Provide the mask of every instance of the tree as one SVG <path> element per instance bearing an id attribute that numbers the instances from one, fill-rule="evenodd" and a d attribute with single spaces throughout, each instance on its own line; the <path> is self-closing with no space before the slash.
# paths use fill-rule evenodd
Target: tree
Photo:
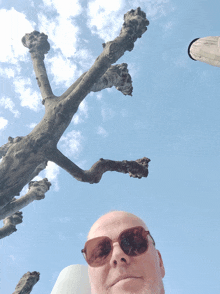
<path id="1" fill-rule="evenodd" d="M 103 44 L 103 51 L 98 57 L 91 68 L 80 76 L 61 96 L 55 96 L 52 91 L 47 75 L 44 63 L 44 54 L 47 54 L 50 49 L 47 35 L 35 31 L 22 37 L 22 42 L 25 47 L 29 48 L 37 81 L 42 97 L 42 103 L 45 107 L 45 114 L 43 118 L 35 128 L 27 135 L 23 137 L 19 136 L 15 138 L 9 137 L 8 142 L 0 148 L 0 156 L 2 159 L 0 166 L 0 216 L 3 220 L 4 226 L 0 230 L 0 239 L 8 236 L 17 230 L 16 225 L 22 222 L 22 214 L 21 209 L 33 201 L 43 199 L 51 184 L 46 178 L 40 181 L 32 181 L 42 170 L 46 168 L 48 161 L 52 161 L 64 169 L 79 181 L 91 183 L 99 183 L 104 172 L 113 171 L 128 173 L 131 177 L 139 178 L 148 176 L 148 164 L 150 160 L 146 157 L 133 161 L 116 161 L 101 159 L 94 164 L 89 170 L 83 170 L 80 168 L 58 150 L 57 145 L 62 135 L 70 123 L 80 104 L 91 91 L 95 92 L 114 86 L 125 95 L 132 95 L 132 84 L 131 77 L 128 72 L 127 64 L 113 65 L 126 51 L 130 51 L 134 48 L 134 43 L 147 29 L 149 22 L 146 18 L 146 14 L 139 8 L 127 12 L 124 16 L 124 22 L 119 36 L 112 41 Z M 39 273 L 34 272 L 25 274 L 17 286 L 15 293 L 30 293 L 33 286 L 39 279 Z M 29 190 L 27 194 L 16 200 L 15 196 L 18 196 L 24 186 L 29 183 Z"/>

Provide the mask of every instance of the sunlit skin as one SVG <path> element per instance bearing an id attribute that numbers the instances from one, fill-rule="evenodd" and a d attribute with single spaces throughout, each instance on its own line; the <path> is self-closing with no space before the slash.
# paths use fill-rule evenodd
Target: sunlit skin
<path id="1" fill-rule="evenodd" d="M 91 286 L 91 294 L 161 294 L 165 293 L 162 279 L 165 275 L 165 271 L 160 252 L 156 250 L 150 237 L 148 235 L 149 241 L 149 246 L 146 252 L 139 256 L 127 256 L 120 247 L 118 242 L 113 242 L 113 249 L 111 257 L 107 263 L 100 267 L 89 267 L 89 274 Z M 96 221 L 92 227 L 88 235 L 88 240 L 94 238 L 102 236 L 107 236 L 115 241 L 121 232 L 126 229 L 137 226 L 143 226 L 147 231 L 148 229 L 144 222 L 141 219 L 134 215 L 123 211 L 113 211 L 103 216 Z M 119 277 L 120 281 L 115 282 Z M 129 276 L 129 278 L 124 278 L 125 276 Z"/>

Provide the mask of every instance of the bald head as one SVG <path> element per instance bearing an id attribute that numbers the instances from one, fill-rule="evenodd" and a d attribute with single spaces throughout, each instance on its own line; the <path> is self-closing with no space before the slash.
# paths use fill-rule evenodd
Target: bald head
<path id="1" fill-rule="evenodd" d="M 92 226 L 88 234 L 87 240 L 88 238 L 88 240 L 95 237 L 97 231 L 101 231 L 105 232 L 110 226 L 119 226 L 126 222 L 127 223 L 129 227 L 140 226 L 144 227 L 146 231 L 148 229 L 144 221 L 135 215 L 131 213 L 123 211 L 111 211 L 101 216 Z"/>
<path id="2" fill-rule="evenodd" d="M 165 274 L 163 263 L 160 252 L 155 247 L 152 238 L 149 244 L 147 241 L 147 249 L 140 254 L 134 255 L 125 253 L 123 247 L 127 246 L 125 240 L 123 240 L 124 246 L 119 239 L 121 233 L 132 228 L 142 226 L 147 232 L 148 229 L 144 221 L 135 215 L 124 211 L 112 211 L 102 216 L 94 223 L 89 231 L 87 245 L 90 244 L 89 248 L 85 246 L 85 251 L 89 252 L 89 261 L 95 261 L 95 263 L 90 263 L 88 268 L 92 294 L 126 294 L 147 294 L 165 294 L 162 279 Z M 98 264 L 99 260 L 105 263 Z M 109 243 L 109 239 L 113 243 Z M 111 248 L 109 252 L 109 244 Z M 105 236 L 107 238 L 101 238 Z"/>

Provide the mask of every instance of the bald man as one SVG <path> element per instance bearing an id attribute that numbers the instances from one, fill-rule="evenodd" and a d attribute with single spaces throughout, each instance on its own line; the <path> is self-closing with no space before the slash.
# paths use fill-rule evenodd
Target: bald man
<path id="1" fill-rule="evenodd" d="M 133 214 L 122 211 L 112 211 L 100 217 L 92 226 L 88 235 L 88 239 L 82 252 L 89 265 L 89 275 L 91 287 L 91 294 L 165 294 L 162 278 L 165 276 L 165 270 L 160 252 L 156 249 L 154 241 L 145 223 L 139 218 Z"/>

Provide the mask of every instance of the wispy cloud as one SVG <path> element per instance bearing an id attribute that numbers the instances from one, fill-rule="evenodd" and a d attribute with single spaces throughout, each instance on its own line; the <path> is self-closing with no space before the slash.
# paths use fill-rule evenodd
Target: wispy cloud
<path id="1" fill-rule="evenodd" d="M 24 33 L 30 32 L 34 30 L 35 23 L 29 20 L 27 20 L 25 14 L 21 13 L 17 11 L 13 8 L 9 10 L 3 9 L 0 10 L 0 27 L 2 28 L 0 31 L 1 47 L 0 62 L 7 62 L 15 64 L 19 61 L 23 60 L 24 62 L 26 56 L 28 52 L 27 48 L 25 48 L 21 42 L 21 38 L 26 34 Z"/>
<path id="2" fill-rule="evenodd" d="M 38 123 L 32 123 L 26 126 L 30 127 L 29 128 L 33 129 L 37 124 Z"/>
<path id="3" fill-rule="evenodd" d="M 67 240 L 67 237 L 61 232 L 60 233 L 59 231 L 58 236 L 61 241 Z"/>
<path id="4" fill-rule="evenodd" d="M 76 159 L 79 155 L 82 149 L 82 146 L 83 136 L 82 136 L 80 131 L 76 131 L 74 130 L 69 132 L 65 135 L 66 136 L 61 137 L 60 141 L 61 147 L 59 148 L 63 149 L 64 153 L 68 156 L 72 156 Z"/>
<path id="5" fill-rule="evenodd" d="M 58 175 L 60 171 L 59 165 L 58 167 L 54 162 L 49 161 L 46 168 L 42 171 L 35 177 L 34 177 L 32 181 L 39 181 L 43 179 L 44 178 L 46 178 L 51 182 L 52 186 L 50 189 L 52 189 L 55 191 L 59 191 Z M 25 195 L 28 191 L 28 185 L 29 184 L 25 185 L 20 193 L 20 197 L 21 196 Z"/>
<path id="6" fill-rule="evenodd" d="M 16 259 L 14 255 L 9 255 L 9 256 L 13 262 L 14 260 L 15 262 L 15 258 Z"/>
<path id="7" fill-rule="evenodd" d="M 67 0 L 61 0 L 63 1 L 57 0 L 43 0 L 44 5 L 50 9 L 50 10 L 52 9 L 57 10 L 55 11 L 63 16 L 61 17 L 68 19 L 66 18 L 73 17 L 78 15 L 82 12 L 82 8 L 78 0 L 71 1 Z"/>
<path id="8" fill-rule="evenodd" d="M 30 78 L 26 78 L 18 77 L 17 79 L 13 81 L 13 82 L 15 89 L 15 93 L 16 91 L 19 95 L 20 93 L 21 106 L 26 107 L 37 112 L 38 111 L 41 109 L 43 109 L 43 107 L 41 103 L 41 97 L 39 93 L 35 91 L 31 88 L 32 85 L 31 80 Z"/>
<path id="9" fill-rule="evenodd" d="M 82 11 L 78 1 L 71 2 L 67 1 L 55 1 L 45 0 L 43 3 L 51 9 L 53 7 L 57 11 L 58 15 L 52 18 L 42 12 L 38 16 L 40 26 L 40 30 L 47 34 L 49 39 L 50 44 L 56 53 L 53 57 L 47 56 L 48 71 L 53 75 L 53 82 L 58 85 L 62 84 L 67 87 L 71 85 L 80 75 L 92 65 L 94 59 L 90 50 L 80 45 L 80 30 L 75 21 L 74 22 L 74 17 L 80 14 Z"/>
<path id="10" fill-rule="evenodd" d="M 86 101 L 84 100 L 83 100 L 80 105 L 77 112 L 73 117 L 72 121 L 75 125 L 80 123 L 84 121 L 84 118 L 88 118 L 88 105 Z"/>
<path id="11" fill-rule="evenodd" d="M 110 108 L 102 108 L 101 113 L 103 120 L 104 121 L 106 121 L 114 117 L 115 116 L 115 112 Z"/>
<path id="12" fill-rule="evenodd" d="M 110 1 L 96 0 L 94 1 L 90 1 L 88 5 L 87 16 L 88 14 L 88 20 L 87 24 L 88 26 L 91 30 L 93 34 L 97 34 L 98 36 L 106 41 L 108 41 L 114 39 L 119 32 L 123 22 L 123 17 L 121 17 L 121 10 L 123 9 L 124 5 L 124 1 L 122 0 Z"/>
<path id="13" fill-rule="evenodd" d="M 97 100 L 101 100 L 102 96 L 102 95 L 101 91 L 100 93 L 97 93 L 96 96 Z"/>
<path id="14" fill-rule="evenodd" d="M 14 114 L 14 117 L 18 118 L 20 116 L 20 112 L 19 111 L 15 109 L 15 105 L 13 101 L 9 98 L 3 97 L 0 99 L 0 106 L 4 107 L 6 109 L 10 109 L 8 110 Z"/>
<path id="15" fill-rule="evenodd" d="M 57 55 L 51 58 L 47 61 L 50 67 L 50 72 L 52 73 L 53 77 L 53 82 L 57 85 L 61 85 L 67 87 L 68 87 L 73 83 L 76 78 L 77 74 L 77 68 L 76 64 L 72 63 L 71 61 L 60 54 L 57 54 Z"/>
<path id="16" fill-rule="evenodd" d="M 106 42 L 111 40 L 115 38 L 119 33 L 121 27 L 123 23 L 123 19 L 122 14 L 124 14 L 131 9 L 135 9 L 140 6 L 142 10 L 145 11 L 148 19 L 154 19 L 166 14 L 169 7 L 169 0 L 148 0 L 150 1 L 142 0 L 126 0 L 128 1 L 120 0 L 105 1 L 101 0 L 89 1 L 87 13 L 88 15 L 88 20 L 87 24 L 93 34 L 96 34 Z"/>
<path id="17" fill-rule="evenodd" d="M 21 69 L 21 68 L 18 64 L 16 67 L 13 65 L 11 66 L 14 68 L 0 68 L 0 75 L 3 77 L 11 78 L 15 77 L 16 72 L 19 73 Z"/>
<path id="18" fill-rule="evenodd" d="M 65 57 L 69 57 L 73 56 L 76 51 L 76 45 L 78 40 L 79 30 L 78 26 L 73 24 L 70 19 L 65 19 L 62 14 L 62 18 L 60 15 L 52 19 L 47 16 L 46 14 L 40 13 L 38 16 L 39 21 L 40 25 L 40 31 L 41 31 L 48 35 L 49 41 L 53 42 L 52 46 L 54 50 L 58 50 L 62 52 L 62 53 Z"/>
<path id="19" fill-rule="evenodd" d="M 0 117 L 0 130 L 1 130 L 5 129 L 8 123 L 8 120 L 2 117 Z"/>
<path id="20" fill-rule="evenodd" d="M 58 175 L 60 171 L 60 169 L 58 165 L 57 165 L 53 162 L 49 161 L 45 170 L 44 169 L 44 174 L 46 178 L 50 181 L 52 185 L 54 190 L 57 191 L 59 190 L 58 179 Z"/>
<path id="21" fill-rule="evenodd" d="M 108 133 L 103 127 L 99 126 L 97 132 L 97 134 L 102 135 L 100 136 L 107 137 L 108 135 Z"/>

